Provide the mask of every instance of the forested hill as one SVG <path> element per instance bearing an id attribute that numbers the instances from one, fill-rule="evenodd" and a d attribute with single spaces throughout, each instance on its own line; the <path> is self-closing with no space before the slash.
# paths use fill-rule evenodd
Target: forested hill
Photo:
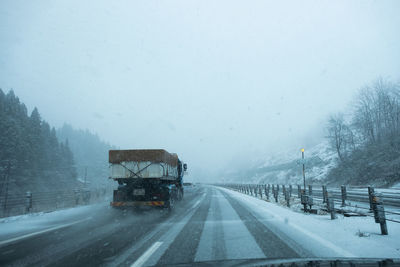
<path id="1" fill-rule="evenodd" d="M 68 140 L 63 142 L 59 142 L 56 135 L 56 130 L 49 125 L 46 121 L 42 120 L 36 107 L 29 116 L 26 106 L 15 95 L 12 90 L 5 94 L 0 88 L 0 194 L 3 194 L 6 190 L 10 192 L 41 191 L 53 190 L 57 188 L 63 189 L 77 187 L 78 183 L 76 179 L 77 173 L 74 164 L 73 155 L 69 147 Z"/>
<path id="2" fill-rule="evenodd" d="M 360 89 L 353 99 L 353 109 L 342 113 L 333 114 L 328 121 L 328 138 L 332 148 L 338 156 L 338 165 L 329 172 L 327 179 L 338 183 L 362 185 L 368 184 L 392 186 L 400 181 L 400 82 L 394 82 L 387 79 L 379 78 Z"/>
<path id="3" fill-rule="evenodd" d="M 378 78 L 360 89 L 350 103 L 350 108 L 341 112 L 333 114 L 328 118 L 326 124 L 320 127 L 326 127 L 326 140 L 313 147 L 306 147 L 306 153 L 305 166 L 307 181 L 314 184 L 339 185 L 343 184 L 360 186 L 371 185 L 382 187 L 390 187 L 400 182 L 400 82 L 394 82 L 388 79 Z M 247 169 L 236 171 L 229 170 L 222 174 L 223 182 L 301 184 L 303 176 L 299 150 L 301 143 L 297 148 L 285 151 L 277 155 L 268 155 L 261 159 L 255 164 Z"/>
<path id="4" fill-rule="evenodd" d="M 77 130 L 65 123 L 64 126 L 56 131 L 59 140 L 69 140 L 69 144 L 74 156 L 76 164 L 76 168 L 78 173 L 78 179 L 83 182 L 86 180 L 87 187 L 103 187 L 108 181 L 108 150 L 113 148 L 108 143 L 104 142 L 96 135 L 87 130 Z"/>

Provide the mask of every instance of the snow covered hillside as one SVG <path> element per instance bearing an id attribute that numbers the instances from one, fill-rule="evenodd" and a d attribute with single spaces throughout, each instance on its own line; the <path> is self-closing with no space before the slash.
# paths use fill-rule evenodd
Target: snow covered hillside
<path id="1" fill-rule="evenodd" d="M 298 184 L 302 183 L 302 162 L 300 148 L 294 148 L 278 154 L 270 155 L 255 162 L 253 166 L 245 170 L 228 172 L 224 173 L 223 178 L 224 182 L 258 183 Z M 328 143 L 325 141 L 311 148 L 305 148 L 306 179 L 315 183 L 320 183 L 325 179 L 327 174 L 337 163 L 337 154 L 331 150 Z"/>

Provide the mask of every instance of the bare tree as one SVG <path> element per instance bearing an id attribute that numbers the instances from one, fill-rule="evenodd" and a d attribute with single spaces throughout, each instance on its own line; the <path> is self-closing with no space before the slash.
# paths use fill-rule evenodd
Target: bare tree
<path id="1" fill-rule="evenodd" d="M 336 114 L 331 116 L 328 122 L 328 137 L 332 147 L 337 153 L 340 160 L 339 165 L 330 171 L 329 175 L 331 179 L 345 179 L 351 183 L 364 183 L 372 180 L 377 182 L 390 184 L 398 180 L 400 173 L 400 168 L 398 162 L 400 155 L 400 81 L 396 83 L 380 78 L 370 84 L 360 89 L 354 100 L 354 109 L 347 120 L 343 114 Z"/>
<path id="2" fill-rule="evenodd" d="M 345 123 L 344 119 L 344 115 L 342 113 L 338 113 L 338 114 L 333 115 L 329 118 L 327 130 L 328 130 L 328 137 L 332 146 L 336 151 L 340 160 L 343 161 L 346 150 L 348 133 L 348 127 Z"/>
<path id="3" fill-rule="evenodd" d="M 355 128 L 362 137 L 365 143 L 378 143 L 388 139 L 391 140 L 398 136 L 400 128 L 400 88 L 399 84 L 392 83 L 381 78 L 378 78 L 372 85 L 364 87 L 361 89 L 356 97 L 356 105 L 353 120 Z"/>

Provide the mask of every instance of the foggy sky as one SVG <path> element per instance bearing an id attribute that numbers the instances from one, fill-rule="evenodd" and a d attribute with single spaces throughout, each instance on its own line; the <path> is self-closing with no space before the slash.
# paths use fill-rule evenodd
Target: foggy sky
<path id="1" fill-rule="evenodd" d="M 99 134 L 102 139 L 122 148 L 162 148 L 176 153 L 188 163 L 194 177 L 226 167 L 234 159 L 245 163 L 252 158 L 292 147 L 306 147 L 318 142 L 323 135 L 323 126 L 329 113 L 344 110 L 357 89 L 379 76 L 398 80 L 400 67 L 400 1 L 144 1 L 10 1 L 0 1 L 0 87 L 7 92 L 11 87 L 31 111 L 36 105 L 46 121 L 59 128 L 65 121 L 76 128 L 83 128 Z"/>

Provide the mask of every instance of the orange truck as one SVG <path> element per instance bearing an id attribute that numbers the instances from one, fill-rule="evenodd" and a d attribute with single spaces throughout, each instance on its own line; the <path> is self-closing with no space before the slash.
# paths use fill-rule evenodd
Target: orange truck
<path id="1" fill-rule="evenodd" d="M 184 192 L 183 187 L 183 177 L 184 173 L 187 169 L 187 165 L 182 162 L 176 154 L 170 153 L 162 149 L 144 149 L 139 150 L 109 150 L 110 178 L 118 182 L 118 189 L 114 190 L 113 195 L 113 200 L 110 204 L 114 207 L 125 207 L 152 206 L 172 209 L 175 202 L 183 199 Z"/>

